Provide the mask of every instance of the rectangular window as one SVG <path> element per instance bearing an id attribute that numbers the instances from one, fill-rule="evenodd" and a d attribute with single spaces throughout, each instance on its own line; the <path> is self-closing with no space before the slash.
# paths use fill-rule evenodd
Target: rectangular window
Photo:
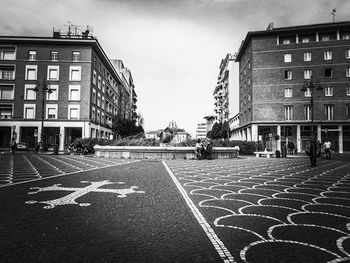
<path id="1" fill-rule="evenodd" d="M 0 104 L 0 119 L 12 119 L 13 113 L 13 105 L 11 104 Z"/>
<path id="2" fill-rule="evenodd" d="M 97 110 L 97 118 L 96 120 L 99 124 L 100 122 L 100 110 Z"/>
<path id="3" fill-rule="evenodd" d="M 289 63 L 292 62 L 292 54 L 284 54 L 284 61 L 285 63 Z"/>
<path id="4" fill-rule="evenodd" d="M 102 77 L 98 76 L 98 89 L 101 90 L 101 78 Z"/>
<path id="5" fill-rule="evenodd" d="M 349 84 L 346 88 L 346 95 L 349 96 L 350 96 L 350 86 Z"/>
<path id="6" fill-rule="evenodd" d="M 81 81 L 81 66 L 70 66 L 70 71 L 69 80 L 72 81 Z"/>
<path id="7" fill-rule="evenodd" d="M 334 105 L 326 105 L 325 108 L 325 115 L 327 120 L 333 120 Z"/>
<path id="8" fill-rule="evenodd" d="M 69 114 L 68 118 L 71 119 L 79 119 L 80 111 L 80 106 L 78 105 L 69 105 Z"/>
<path id="9" fill-rule="evenodd" d="M 305 52 L 304 55 L 304 61 L 311 61 L 312 59 L 312 53 L 310 52 Z"/>
<path id="10" fill-rule="evenodd" d="M 11 65 L 0 65 L 0 79 L 4 79 L 11 80 L 15 79 L 15 67 Z"/>
<path id="11" fill-rule="evenodd" d="M 96 120 L 96 111 L 94 107 L 92 107 L 91 119 L 94 121 Z"/>
<path id="12" fill-rule="evenodd" d="M 69 85 L 69 100 L 72 101 L 79 101 L 80 99 L 80 85 Z"/>
<path id="13" fill-rule="evenodd" d="M 102 81 L 102 92 L 105 93 L 105 81 Z"/>
<path id="14" fill-rule="evenodd" d="M 14 85 L 2 84 L 0 84 L 0 99 L 5 100 L 13 100 L 14 98 Z"/>
<path id="15" fill-rule="evenodd" d="M 37 80 L 37 65 L 27 65 L 26 68 L 25 75 L 25 79 L 28 80 Z"/>
<path id="16" fill-rule="evenodd" d="M 46 95 L 46 100 L 58 100 L 58 85 L 55 85 L 51 84 L 50 87 L 51 92 L 47 92 Z"/>
<path id="17" fill-rule="evenodd" d="M 324 35 L 321 37 L 321 41 L 329 41 L 330 40 L 330 36 L 328 35 Z"/>
<path id="18" fill-rule="evenodd" d="M 97 106 L 99 106 L 100 108 L 101 104 L 101 94 L 100 93 L 96 94 L 98 95 L 97 98 Z"/>
<path id="19" fill-rule="evenodd" d="M 46 119 L 57 119 L 57 104 L 47 104 L 46 107 Z"/>
<path id="20" fill-rule="evenodd" d="M 284 73 L 285 77 L 284 75 L 285 79 L 286 80 L 291 80 L 292 78 L 292 71 L 285 71 Z"/>
<path id="21" fill-rule="evenodd" d="M 328 50 L 329 51 L 325 51 L 324 54 L 324 60 L 332 60 L 332 51 Z"/>
<path id="22" fill-rule="evenodd" d="M 47 80 L 56 81 L 60 80 L 59 79 L 59 66 L 48 66 L 47 76 Z"/>
<path id="23" fill-rule="evenodd" d="M 96 103 L 96 97 L 97 99 L 96 95 L 96 91 L 97 90 L 93 89 L 92 94 L 92 101 L 95 105 Z"/>
<path id="24" fill-rule="evenodd" d="M 350 104 L 347 104 L 346 107 L 346 111 L 347 119 L 350 119 Z"/>
<path id="25" fill-rule="evenodd" d="M 326 87 L 325 90 L 325 96 L 333 96 L 333 87 Z"/>
<path id="26" fill-rule="evenodd" d="M 293 106 L 285 106 L 285 120 L 292 120 L 293 118 Z"/>
<path id="27" fill-rule="evenodd" d="M 285 39 L 281 42 L 284 44 L 290 44 L 291 43 L 290 39 Z"/>
<path id="28" fill-rule="evenodd" d="M 346 67 L 346 77 L 350 77 L 350 67 Z"/>
<path id="29" fill-rule="evenodd" d="M 303 37 L 302 39 L 302 43 L 306 43 L 310 42 L 310 38 L 308 37 Z"/>
<path id="30" fill-rule="evenodd" d="M 104 109 L 105 109 L 105 98 L 102 96 L 101 108 Z"/>
<path id="31" fill-rule="evenodd" d="M 96 87 L 97 83 L 97 74 L 95 70 L 93 72 L 93 85 L 95 85 Z"/>
<path id="32" fill-rule="evenodd" d="M 35 113 L 36 105 L 34 104 L 24 104 L 24 118 L 27 119 L 35 119 Z"/>
<path id="33" fill-rule="evenodd" d="M 53 61 L 58 61 L 58 51 L 50 51 L 50 60 Z"/>
<path id="34" fill-rule="evenodd" d="M 304 116 L 305 120 L 310 121 L 311 119 L 311 106 L 305 106 L 304 109 Z"/>
<path id="35" fill-rule="evenodd" d="M 0 47 L 0 60 L 15 60 L 16 58 L 16 51 L 15 47 Z"/>
<path id="36" fill-rule="evenodd" d="M 305 92 L 304 91 L 304 96 L 307 97 L 311 97 L 311 92 L 312 92 L 310 88 L 307 88 Z"/>
<path id="37" fill-rule="evenodd" d="M 345 55 L 346 59 L 350 59 L 350 49 L 348 49 L 347 48 L 346 53 Z"/>
<path id="38" fill-rule="evenodd" d="M 333 76 L 333 69 L 331 68 L 326 68 L 325 71 L 325 78 L 332 78 Z"/>
<path id="39" fill-rule="evenodd" d="M 73 51 L 72 54 L 72 60 L 75 61 L 80 61 L 80 52 L 78 51 Z"/>
<path id="40" fill-rule="evenodd" d="M 292 97 L 292 88 L 285 88 L 284 96 L 287 97 Z"/>
<path id="41" fill-rule="evenodd" d="M 35 61 L 36 59 L 36 51 L 30 50 L 28 53 L 28 57 L 29 61 Z"/>
<path id="42" fill-rule="evenodd" d="M 311 79 L 312 75 L 312 70 L 308 69 L 309 70 L 304 70 L 304 79 Z"/>
<path id="43" fill-rule="evenodd" d="M 24 99 L 27 100 L 36 100 L 35 84 L 26 84 L 25 86 L 25 90 Z"/>

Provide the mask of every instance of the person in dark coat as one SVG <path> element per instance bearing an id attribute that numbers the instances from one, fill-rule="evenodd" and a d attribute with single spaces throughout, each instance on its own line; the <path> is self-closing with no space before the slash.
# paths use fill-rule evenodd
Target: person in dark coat
<path id="1" fill-rule="evenodd" d="M 310 157 L 310 161 L 311 167 L 316 167 L 316 164 L 317 158 L 319 154 L 320 150 L 319 145 L 316 140 L 315 138 L 311 138 L 310 144 L 309 155 Z"/>

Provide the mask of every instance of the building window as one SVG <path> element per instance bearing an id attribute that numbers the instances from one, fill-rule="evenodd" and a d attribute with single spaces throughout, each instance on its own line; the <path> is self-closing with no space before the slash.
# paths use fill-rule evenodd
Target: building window
<path id="1" fill-rule="evenodd" d="M 328 35 L 324 35 L 321 37 L 321 41 L 329 41 L 330 40 L 330 36 Z"/>
<path id="2" fill-rule="evenodd" d="M 96 91 L 94 88 L 92 91 L 92 101 L 95 105 L 96 103 Z"/>
<path id="3" fill-rule="evenodd" d="M 36 51 L 30 50 L 28 53 L 28 57 L 29 61 L 35 61 L 36 59 Z"/>
<path id="4" fill-rule="evenodd" d="M 0 119 L 12 119 L 13 113 L 12 115 L 13 111 L 13 105 L 11 104 L 0 104 Z"/>
<path id="5" fill-rule="evenodd" d="M 329 51 L 325 51 L 324 54 L 324 60 L 332 60 L 332 51 L 328 50 Z"/>
<path id="6" fill-rule="evenodd" d="M 93 58 L 93 63 L 96 67 L 97 64 L 97 61 L 95 55 Z"/>
<path id="7" fill-rule="evenodd" d="M 308 37 L 304 37 L 300 40 L 302 40 L 302 43 L 309 43 L 310 42 L 310 38 Z"/>
<path id="8" fill-rule="evenodd" d="M 69 85 L 69 101 L 79 101 L 80 99 L 80 85 Z"/>
<path id="9" fill-rule="evenodd" d="M 282 43 L 285 44 L 290 44 L 291 43 L 290 39 L 283 39 Z"/>
<path id="10" fill-rule="evenodd" d="M 251 78 L 249 76 L 248 81 L 248 85 L 251 85 Z"/>
<path id="11" fill-rule="evenodd" d="M 0 47 L 0 60 L 15 60 L 16 58 L 16 51 L 15 47 Z"/>
<path id="12" fill-rule="evenodd" d="M 100 107 L 101 105 L 101 95 L 99 92 L 97 95 L 97 106 Z"/>
<path id="13" fill-rule="evenodd" d="M 304 79 L 311 79 L 312 75 L 312 70 L 308 69 L 309 70 L 304 70 Z"/>
<path id="14" fill-rule="evenodd" d="M 72 81 L 81 81 L 81 66 L 70 66 L 70 71 L 69 80 Z"/>
<path id="15" fill-rule="evenodd" d="M 97 83 L 97 74 L 95 70 L 93 70 L 93 85 L 95 85 L 96 87 Z"/>
<path id="16" fill-rule="evenodd" d="M 50 60 L 53 61 L 58 61 L 58 51 L 50 51 Z"/>
<path id="17" fill-rule="evenodd" d="M 312 53 L 310 52 L 305 52 L 304 55 L 304 61 L 311 61 L 312 59 Z"/>
<path id="18" fill-rule="evenodd" d="M 349 84 L 346 88 L 346 95 L 349 96 L 350 96 L 350 86 Z"/>
<path id="19" fill-rule="evenodd" d="M 333 87 L 326 87 L 325 90 L 325 96 L 333 96 Z"/>
<path id="20" fill-rule="evenodd" d="M 101 108 L 104 109 L 105 109 L 105 98 L 106 97 L 102 96 Z"/>
<path id="21" fill-rule="evenodd" d="M 102 92 L 105 93 L 105 81 L 102 81 Z"/>
<path id="22" fill-rule="evenodd" d="M 5 100 L 13 100 L 14 98 L 14 85 L 2 84 L 0 84 L 0 99 Z"/>
<path id="23" fill-rule="evenodd" d="M 284 54 L 284 61 L 285 63 L 289 63 L 292 62 L 292 54 Z"/>
<path id="24" fill-rule="evenodd" d="M 311 106 L 305 106 L 304 109 L 304 116 L 305 120 L 310 121 L 311 119 Z"/>
<path id="25" fill-rule="evenodd" d="M 57 104 L 47 104 L 46 107 L 46 119 L 57 119 Z"/>
<path id="26" fill-rule="evenodd" d="M 285 88 L 285 97 L 292 97 L 292 88 Z"/>
<path id="27" fill-rule="evenodd" d="M 47 76 L 47 80 L 56 81 L 60 80 L 59 79 L 59 66 L 48 66 Z"/>
<path id="28" fill-rule="evenodd" d="M 36 105 L 34 104 L 24 104 L 24 118 L 27 119 L 35 119 L 35 113 Z"/>
<path id="29" fill-rule="evenodd" d="M 95 107 L 92 107 L 91 119 L 94 121 L 96 120 L 96 112 Z"/>
<path id="30" fill-rule="evenodd" d="M 325 105 L 325 115 L 327 120 L 333 120 L 334 105 Z"/>
<path id="31" fill-rule="evenodd" d="M 102 77 L 98 76 L 98 89 L 101 90 L 101 78 Z"/>
<path id="32" fill-rule="evenodd" d="M 346 53 L 345 55 L 346 59 L 350 59 L 350 49 L 348 49 L 347 48 Z"/>
<path id="33" fill-rule="evenodd" d="M 72 60 L 75 61 L 80 61 L 80 52 L 78 51 L 73 51 L 72 54 Z"/>
<path id="34" fill-rule="evenodd" d="M 0 79 L 13 80 L 15 79 L 15 67 L 11 65 L 0 65 Z"/>
<path id="35" fill-rule="evenodd" d="M 347 119 L 350 119 L 350 104 L 347 104 L 346 107 L 346 113 Z"/>
<path id="36" fill-rule="evenodd" d="M 285 120 L 286 120 L 288 121 L 293 119 L 293 106 L 285 106 Z"/>
<path id="37" fill-rule="evenodd" d="M 69 114 L 68 118 L 71 119 L 79 119 L 80 117 L 80 105 L 69 105 Z"/>
<path id="38" fill-rule="evenodd" d="M 285 71 L 284 74 L 285 80 L 291 80 L 292 78 L 292 71 Z"/>
<path id="39" fill-rule="evenodd" d="M 326 68 L 325 71 L 325 78 L 332 78 L 333 76 L 333 69 L 331 68 Z"/>
<path id="40" fill-rule="evenodd" d="M 27 100 L 36 100 L 36 92 L 34 91 L 35 87 L 35 85 L 33 84 L 26 84 L 25 86 L 25 90 L 24 99 Z"/>
<path id="41" fill-rule="evenodd" d="M 251 101 L 251 94 L 249 92 L 248 97 L 248 101 Z"/>
<path id="42" fill-rule="evenodd" d="M 26 68 L 25 75 L 25 79 L 28 80 L 37 80 L 37 65 L 27 65 Z"/>
<path id="43" fill-rule="evenodd" d="M 46 94 L 46 99 L 50 101 L 57 100 L 58 100 L 58 85 L 55 85 L 51 84 L 50 87 L 51 92 L 49 93 L 48 91 Z"/>
<path id="44" fill-rule="evenodd" d="M 312 92 L 310 88 L 306 88 L 306 92 L 305 90 L 304 95 L 306 97 L 311 97 L 311 92 Z"/>
<path id="45" fill-rule="evenodd" d="M 97 116 L 96 120 L 99 124 L 101 120 L 100 119 L 100 110 L 97 110 Z"/>
<path id="46" fill-rule="evenodd" d="M 346 77 L 350 77 L 350 67 L 346 67 Z"/>

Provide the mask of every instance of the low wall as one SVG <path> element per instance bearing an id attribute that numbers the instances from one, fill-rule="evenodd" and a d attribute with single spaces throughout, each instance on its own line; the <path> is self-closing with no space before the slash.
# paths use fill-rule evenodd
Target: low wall
<path id="1" fill-rule="evenodd" d="M 95 152 L 96 157 L 116 158 L 144 159 L 196 159 L 195 152 L 195 147 L 167 147 L 145 146 L 103 146 L 98 145 L 94 146 Z M 222 159 L 237 158 L 238 154 L 238 150 L 228 147 L 214 147 L 212 151 L 212 159 Z"/>

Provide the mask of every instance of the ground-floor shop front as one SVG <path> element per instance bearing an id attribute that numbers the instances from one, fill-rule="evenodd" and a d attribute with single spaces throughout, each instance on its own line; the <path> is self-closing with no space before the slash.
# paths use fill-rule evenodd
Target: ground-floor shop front
<path id="1" fill-rule="evenodd" d="M 308 124 L 282 124 L 278 125 L 274 124 L 254 124 L 234 130 L 231 135 L 231 139 L 235 140 L 258 141 L 263 144 L 264 148 L 270 151 L 280 150 L 285 146 L 293 146 L 295 152 L 303 152 L 305 148 L 307 141 L 314 135 L 319 142 L 323 143 L 329 140 L 332 144 L 334 152 L 341 153 L 350 153 L 350 123 L 348 124 L 315 124 L 312 133 L 312 127 Z"/>
<path id="2" fill-rule="evenodd" d="M 18 142 L 23 142 L 27 143 L 29 147 L 35 147 L 42 137 L 48 148 L 58 145 L 59 150 L 62 150 L 77 138 L 106 138 L 110 139 L 112 136 L 112 130 L 86 121 L 66 122 L 45 122 L 43 129 L 43 135 L 41 135 L 41 121 L 28 121 L 24 122 L 18 121 L 8 121 L 4 122 L 0 122 L 0 148 L 8 148 L 12 137 Z"/>

